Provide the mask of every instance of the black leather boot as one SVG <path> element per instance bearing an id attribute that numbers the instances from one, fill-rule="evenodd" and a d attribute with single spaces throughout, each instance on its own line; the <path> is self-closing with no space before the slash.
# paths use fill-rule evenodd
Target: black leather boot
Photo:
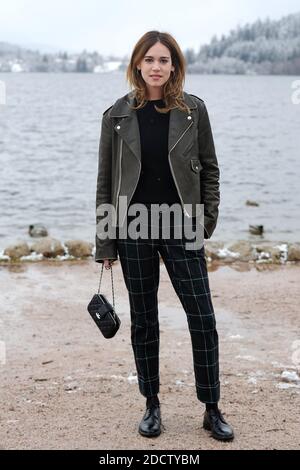
<path id="1" fill-rule="evenodd" d="M 152 400 L 147 400 L 145 413 L 139 425 L 138 431 L 142 436 L 149 437 L 154 437 L 160 435 L 161 431 L 161 420 L 160 405 L 158 399 Z"/>
<path id="2" fill-rule="evenodd" d="M 228 441 L 234 439 L 234 433 L 232 427 L 227 423 L 222 415 L 220 410 L 218 408 L 214 409 L 205 410 L 203 424 L 203 428 L 211 431 L 211 436 L 218 440 Z"/>

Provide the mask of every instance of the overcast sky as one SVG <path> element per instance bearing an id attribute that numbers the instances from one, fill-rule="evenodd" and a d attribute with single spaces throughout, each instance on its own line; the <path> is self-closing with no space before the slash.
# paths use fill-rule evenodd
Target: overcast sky
<path id="1" fill-rule="evenodd" d="M 157 29 L 171 33 L 176 39 L 183 50 L 192 46 L 197 52 L 201 45 L 208 43 L 214 34 L 219 37 L 237 26 L 260 19 L 279 19 L 283 16 L 300 11 L 300 0 L 149 0 L 50 0 L 9 0 L 1 2 L 0 15 L 0 40 L 27 46 L 50 46 L 59 49 L 79 52 L 85 48 L 90 51 L 96 50 L 105 55 L 111 54 L 120 55 L 130 54 L 134 45 L 142 34 L 151 29 Z"/>

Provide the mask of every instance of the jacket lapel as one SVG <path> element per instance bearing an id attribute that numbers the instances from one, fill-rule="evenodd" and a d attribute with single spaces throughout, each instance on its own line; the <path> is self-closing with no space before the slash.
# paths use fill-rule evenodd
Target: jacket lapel
<path id="1" fill-rule="evenodd" d="M 129 107 L 135 104 L 133 92 L 130 92 L 121 98 L 114 104 L 110 113 L 110 117 L 120 118 L 114 126 L 115 130 L 126 143 L 140 162 L 141 160 L 141 148 L 139 128 L 136 109 L 135 111 Z M 175 108 L 170 111 L 168 142 L 168 148 L 169 152 L 173 150 L 177 143 L 185 132 L 195 121 L 193 115 Z M 196 109 L 197 105 L 188 94 L 184 91 L 184 100 L 190 109 Z"/>

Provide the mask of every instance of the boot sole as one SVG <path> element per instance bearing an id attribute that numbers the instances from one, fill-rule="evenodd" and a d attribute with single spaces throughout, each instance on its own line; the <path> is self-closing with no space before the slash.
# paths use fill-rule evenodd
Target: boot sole
<path id="1" fill-rule="evenodd" d="M 150 433 L 145 432 L 139 429 L 138 430 L 139 434 L 143 436 L 144 437 L 156 437 L 160 435 L 161 434 L 161 430 L 160 429 L 157 431 Z"/>

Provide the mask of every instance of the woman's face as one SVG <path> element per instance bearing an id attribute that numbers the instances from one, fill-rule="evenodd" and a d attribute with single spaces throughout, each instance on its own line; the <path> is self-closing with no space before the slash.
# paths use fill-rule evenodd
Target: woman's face
<path id="1" fill-rule="evenodd" d="M 156 89 L 161 88 L 166 83 L 175 67 L 172 64 L 170 51 L 166 46 L 159 42 L 157 42 L 147 51 L 144 57 L 141 62 L 137 66 L 138 69 L 141 70 L 141 74 L 143 78 L 147 85 L 148 91 L 153 91 Z"/>

